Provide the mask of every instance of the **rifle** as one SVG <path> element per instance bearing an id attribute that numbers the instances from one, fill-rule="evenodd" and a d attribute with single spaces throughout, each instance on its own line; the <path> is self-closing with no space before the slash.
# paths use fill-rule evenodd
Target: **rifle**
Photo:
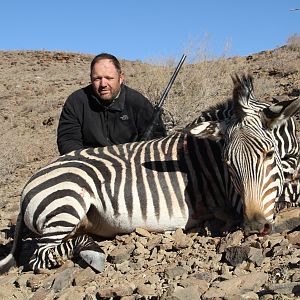
<path id="1" fill-rule="evenodd" d="M 183 64 L 186 57 L 186 56 L 187 55 L 183 54 L 171 78 L 166 88 L 159 101 L 154 107 L 154 111 L 150 123 L 143 134 L 140 140 L 141 141 L 145 141 L 151 139 L 155 125 L 157 125 L 160 116 L 162 112 L 164 103 L 167 96 L 175 80 L 180 69 Z"/>

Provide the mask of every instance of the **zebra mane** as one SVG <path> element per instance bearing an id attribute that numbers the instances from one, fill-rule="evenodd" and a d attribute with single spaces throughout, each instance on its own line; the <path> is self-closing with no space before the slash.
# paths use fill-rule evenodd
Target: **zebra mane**
<path id="1" fill-rule="evenodd" d="M 213 105 L 206 110 L 202 111 L 200 115 L 194 120 L 189 124 L 186 126 L 194 125 L 201 122 L 208 121 L 222 121 L 228 118 L 232 115 L 233 104 L 233 100 L 232 99 L 228 99 L 220 103 Z"/>
<path id="2" fill-rule="evenodd" d="M 253 78 L 250 74 L 246 75 L 245 74 L 240 77 L 236 74 L 233 76 L 231 76 L 234 85 L 233 94 L 232 99 L 233 97 L 233 105 L 234 103 L 233 110 L 234 114 L 239 118 L 243 118 L 248 114 L 255 114 L 261 110 L 260 101 L 257 100 L 254 95 Z"/>
<path id="3" fill-rule="evenodd" d="M 253 84 L 253 78 L 251 75 L 247 75 L 243 74 L 241 78 L 236 74 L 231 76 L 234 85 L 233 94 L 233 98 L 234 102 L 246 101 L 246 104 L 248 104 L 248 100 L 252 98 L 253 99 L 254 99 L 253 95 L 254 91 Z"/>
<path id="4" fill-rule="evenodd" d="M 254 93 L 253 83 L 253 79 L 251 75 L 242 75 L 240 78 L 236 73 L 232 78 L 234 85 L 232 98 L 230 98 L 210 107 L 202 112 L 197 118 L 187 125 L 188 126 L 197 124 L 201 122 L 210 121 L 222 121 L 229 118 L 233 115 L 243 118 L 247 113 L 253 114 L 258 112 L 271 105 L 263 101 L 262 102 L 255 98 Z"/>

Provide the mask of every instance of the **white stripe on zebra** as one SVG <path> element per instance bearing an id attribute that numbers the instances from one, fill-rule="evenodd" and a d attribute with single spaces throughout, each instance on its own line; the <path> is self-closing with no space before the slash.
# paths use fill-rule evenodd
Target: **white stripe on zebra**
<path id="1" fill-rule="evenodd" d="M 179 197 L 184 201 L 184 211 L 185 209 L 184 217 L 187 218 L 188 216 L 188 208 L 187 203 L 185 200 L 185 195 L 186 183 L 184 180 L 184 178 L 182 172 L 178 171 L 179 172 L 176 172 L 177 183 L 178 183 L 181 195 L 180 193 Z M 178 149 L 179 142 L 180 142 L 182 138 L 179 134 L 174 142 L 174 146 L 172 148 L 172 152 L 171 157 L 175 165 L 175 168 L 179 170 L 180 168 L 179 164 Z M 171 139 L 168 140 L 171 141 Z"/>
<path id="2" fill-rule="evenodd" d="M 35 232 L 40 233 L 43 229 L 44 228 L 40 227 L 44 225 L 40 223 L 36 224 L 38 225 L 37 232 L 36 231 L 31 225 L 33 222 L 33 215 L 35 211 L 35 210 L 40 204 L 41 200 L 45 198 L 49 195 L 60 190 L 70 189 L 81 195 L 83 200 L 86 204 L 91 202 L 91 198 L 89 194 L 85 190 L 77 184 L 72 182 L 68 182 L 64 181 L 66 182 L 59 183 L 41 191 L 38 193 L 33 197 L 31 199 L 24 213 L 24 220 L 27 226 L 31 226 L 29 228 Z M 73 204 L 75 203 L 77 208 L 79 208 L 80 204 L 78 201 L 74 201 Z M 84 218 L 84 214 L 80 216 Z M 90 207 L 87 207 L 87 211 L 88 209 Z"/>
<path id="3" fill-rule="evenodd" d="M 153 202 L 154 200 L 152 196 L 151 189 L 152 188 L 149 184 L 149 180 L 147 177 L 147 170 L 145 166 L 143 166 L 141 170 L 142 174 L 141 176 L 143 180 L 143 184 L 145 189 L 145 197 L 147 206 L 146 208 L 147 214 L 146 218 L 146 222 L 145 224 L 147 229 L 150 230 L 156 228 L 158 222 L 157 217 L 155 213 L 154 204 Z M 141 163 L 145 162 L 146 158 L 145 153 L 146 155 L 145 149 L 149 147 L 149 143 L 145 143 L 141 151 Z M 141 201 L 141 199 L 138 200 Z"/>
<path id="4" fill-rule="evenodd" d="M 135 226 L 134 222 L 136 218 L 136 221 L 137 219 L 140 225 L 140 220 L 144 219 L 143 218 L 142 215 L 140 199 L 137 187 L 137 183 L 136 168 L 137 163 L 135 161 L 136 156 L 137 156 L 139 160 L 140 157 L 136 155 L 138 154 L 139 150 L 143 144 L 144 143 L 137 143 L 133 149 L 130 150 L 134 152 L 132 152 L 130 157 L 130 161 L 131 169 L 130 167 L 131 173 L 131 193 L 132 191 L 131 199 L 128 199 L 128 201 L 132 201 L 132 224 L 134 228 Z M 140 167 L 139 165 L 138 168 Z"/>
<path id="5" fill-rule="evenodd" d="M 164 224 L 166 220 L 169 215 L 168 209 L 167 209 L 165 196 L 162 190 L 158 176 L 158 172 L 154 169 L 155 168 L 154 163 L 152 163 L 153 167 L 153 171 L 152 170 L 153 175 L 154 183 L 156 187 L 158 193 L 157 198 L 157 200 L 160 204 L 160 212 L 158 220 L 159 225 L 160 223 Z M 155 154 L 154 146 L 157 142 L 156 143 L 152 142 L 150 145 L 150 160 L 151 162 L 155 161 L 155 157 L 154 152 Z M 168 214 L 166 213 L 167 211 L 168 213 Z"/>
<path id="6" fill-rule="evenodd" d="M 54 222 L 60 221 L 64 221 L 75 225 L 78 224 L 78 218 L 70 214 L 69 212 L 61 213 L 51 217 L 46 223 L 45 220 L 48 214 L 51 213 L 51 207 L 53 211 L 54 210 L 60 206 L 54 207 L 60 203 L 63 205 L 67 203 L 72 206 L 74 207 L 81 219 L 85 216 L 86 213 L 76 200 L 70 197 L 64 197 L 64 198 L 54 201 L 49 205 L 46 207 L 42 214 L 40 214 L 37 220 L 37 224 L 38 223 L 44 224 L 45 227 Z M 70 201 L 68 202 L 62 202 L 61 200 L 65 201 L 66 200 Z M 71 201 L 74 200 L 76 201 Z"/>
<path id="7" fill-rule="evenodd" d="M 109 170 L 111 176 L 110 183 L 110 189 L 112 192 L 113 195 L 114 193 L 115 185 L 116 173 L 114 165 L 110 160 L 105 159 L 98 156 L 95 156 L 98 155 L 99 155 L 99 148 L 95 148 L 94 151 L 95 152 L 96 155 L 87 154 L 87 150 L 85 150 L 81 151 L 81 155 L 86 158 L 103 163 Z M 108 152 L 107 148 L 105 147 L 101 149 L 103 149 L 103 154 L 107 154 Z M 102 180 L 105 181 L 105 179 Z"/>
<path id="8" fill-rule="evenodd" d="M 164 171 L 163 173 L 166 183 L 168 187 L 168 193 L 171 195 L 170 200 L 172 215 L 172 218 L 177 220 L 178 218 L 179 220 L 183 218 L 185 219 L 186 215 L 182 215 L 182 212 L 180 206 L 179 207 L 178 197 L 172 197 L 172 195 L 175 195 L 175 191 L 174 191 L 170 176 L 171 173 L 167 172 L 166 168 L 164 166 Z M 165 153 L 164 153 L 160 150 L 159 152 L 159 156 L 161 161 L 164 161 L 165 157 Z M 158 145 L 158 149 L 159 149 L 163 148 L 161 146 L 162 140 L 161 143 L 159 144 Z M 177 143 L 174 146 L 176 150 L 177 148 Z M 177 158 L 175 159 L 178 159 L 178 155 Z M 178 143 L 178 138 L 177 141 Z"/>
<path id="9" fill-rule="evenodd" d="M 126 162 L 122 159 L 117 156 L 112 154 L 107 151 L 106 154 L 116 161 L 121 165 L 121 175 L 119 176 L 121 180 L 119 184 L 119 190 L 118 195 L 113 194 L 112 196 L 117 199 L 118 205 L 118 213 L 119 215 L 122 211 L 122 216 L 126 218 L 128 218 L 128 214 L 126 205 L 125 192 L 124 194 L 125 189 L 126 179 Z M 122 145 L 123 150 L 125 153 L 126 144 L 124 144 L 125 145 Z M 110 198 L 109 200 L 108 198 L 108 202 L 111 202 Z M 117 148 L 116 146 L 113 148 Z"/>

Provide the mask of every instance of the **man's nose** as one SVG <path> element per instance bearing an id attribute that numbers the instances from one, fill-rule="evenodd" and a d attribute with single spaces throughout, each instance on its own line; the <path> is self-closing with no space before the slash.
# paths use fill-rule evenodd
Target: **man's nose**
<path id="1" fill-rule="evenodd" d="M 104 78 L 102 78 L 100 82 L 100 86 L 102 87 L 107 86 L 107 80 Z"/>

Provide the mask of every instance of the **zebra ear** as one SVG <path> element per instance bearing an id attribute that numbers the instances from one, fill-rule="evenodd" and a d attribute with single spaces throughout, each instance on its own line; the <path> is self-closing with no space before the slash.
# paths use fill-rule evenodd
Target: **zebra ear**
<path id="1" fill-rule="evenodd" d="M 273 129 L 279 126 L 285 121 L 289 118 L 296 114 L 297 112 L 300 108 L 300 98 L 296 98 L 296 99 L 285 101 L 280 102 L 272 105 L 264 109 L 262 112 L 263 121 L 268 128 Z"/>
<path id="2" fill-rule="evenodd" d="M 222 129 L 221 131 L 220 123 L 215 121 L 205 121 L 191 127 L 187 129 L 189 133 L 190 134 L 198 138 L 203 138 L 201 139 L 208 138 L 214 140 L 220 140 L 223 136 Z"/>

